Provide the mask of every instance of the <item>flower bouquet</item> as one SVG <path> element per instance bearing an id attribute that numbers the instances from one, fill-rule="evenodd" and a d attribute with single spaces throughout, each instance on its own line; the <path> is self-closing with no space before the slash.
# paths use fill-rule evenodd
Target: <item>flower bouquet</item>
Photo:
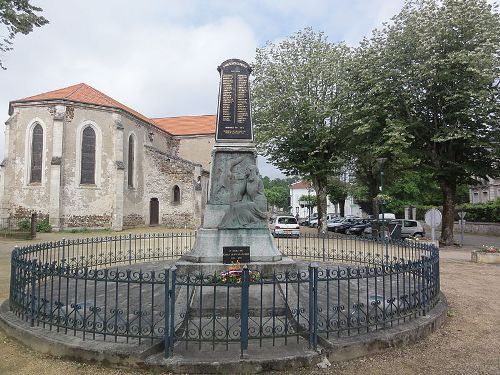
<path id="1" fill-rule="evenodd" d="M 214 283 L 226 284 L 239 285 L 243 282 L 243 270 L 240 263 L 237 263 L 230 265 L 227 271 L 224 271 L 219 274 L 214 276 Z M 257 271 L 253 271 L 249 270 L 249 282 L 256 282 L 260 280 L 260 273 Z"/>

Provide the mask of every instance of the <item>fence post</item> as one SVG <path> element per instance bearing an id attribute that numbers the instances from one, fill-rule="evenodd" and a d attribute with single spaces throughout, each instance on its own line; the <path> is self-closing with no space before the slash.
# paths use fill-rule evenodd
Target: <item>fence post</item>
<path id="1" fill-rule="evenodd" d="M 63 237 L 62 242 L 62 253 L 61 264 L 63 264 L 63 266 L 66 262 L 65 251 L 65 240 Z"/>
<path id="2" fill-rule="evenodd" d="M 241 354 L 241 358 L 244 358 L 245 352 L 248 348 L 248 334 L 249 298 L 249 270 L 247 265 L 243 266 L 242 278 L 241 301 L 241 327 L 240 340 Z"/>
<path id="3" fill-rule="evenodd" d="M 9 299 L 10 303 L 10 307 L 12 310 L 12 306 L 16 297 L 16 289 L 17 289 L 15 284 L 17 284 L 16 274 L 16 270 L 18 253 L 18 246 L 15 246 L 11 254 L 11 268 L 10 289 L 10 294 Z"/>
<path id="4" fill-rule="evenodd" d="M 322 235 L 322 260 L 324 263 L 326 259 L 325 248 L 325 236 L 326 234 L 323 230 Z"/>
<path id="5" fill-rule="evenodd" d="M 170 324 L 168 344 L 169 344 L 169 355 L 173 354 L 173 349 L 175 334 L 175 313 L 176 291 L 176 287 L 177 267 L 173 266 L 170 270 L 171 276 L 171 284 L 169 292 L 170 304 Z"/>
<path id="6" fill-rule="evenodd" d="M 30 235 L 31 239 L 37 238 L 36 237 L 36 232 L 37 220 L 37 216 L 36 212 L 35 212 L 31 214 L 31 220 L 30 225 L 31 223 L 30 231 Z"/>
<path id="7" fill-rule="evenodd" d="M 312 349 L 317 350 L 317 298 L 318 266 L 317 264 L 311 263 L 308 268 L 309 274 L 309 349 L 314 348 Z"/>
<path id="8" fill-rule="evenodd" d="M 35 291 L 36 284 L 37 262 L 37 258 L 33 258 L 30 269 L 30 279 L 31 283 L 30 298 L 31 309 L 30 310 L 30 327 L 34 327 L 35 316 L 36 312 L 35 305 L 36 300 Z"/>
<path id="9" fill-rule="evenodd" d="M 164 358 L 168 358 L 170 355 L 170 351 L 171 347 L 170 340 L 171 339 L 170 334 L 170 290 L 169 286 L 170 278 L 170 272 L 168 269 L 164 269 L 165 277 L 164 281 L 165 285 L 164 291 L 165 295 L 164 296 L 164 320 L 165 318 L 164 327 Z"/>

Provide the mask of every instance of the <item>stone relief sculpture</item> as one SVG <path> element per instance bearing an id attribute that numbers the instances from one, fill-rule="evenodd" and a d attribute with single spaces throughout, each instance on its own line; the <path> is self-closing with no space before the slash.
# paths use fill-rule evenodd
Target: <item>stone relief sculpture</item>
<path id="1" fill-rule="evenodd" d="M 211 202 L 218 204 L 228 204 L 235 200 L 234 193 L 236 185 L 240 186 L 244 184 L 245 177 L 244 170 L 248 161 L 248 156 L 243 155 L 238 157 L 234 157 L 233 154 L 220 154 L 217 158 L 216 163 L 217 167 L 215 168 L 211 198 Z"/>
<path id="2" fill-rule="evenodd" d="M 243 163 L 245 156 L 241 156 L 227 162 L 228 172 L 227 176 L 230 188 L 230 205 L 218 228 L 226 229 L 231 228 L 255 228 L 266 227 L 267 211 L 267 201 L 264 194 L 264 186 L 256 165 L 248 164 L 244 166 L 242 179 L 234 170 L 236 166 Z"/>

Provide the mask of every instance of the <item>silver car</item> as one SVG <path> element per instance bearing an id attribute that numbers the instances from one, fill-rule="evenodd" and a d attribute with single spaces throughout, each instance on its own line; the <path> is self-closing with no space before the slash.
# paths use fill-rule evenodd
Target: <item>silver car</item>
<path id="1" fill-rule="evenodd" d="M 401 225 L 401 238 L 409 238 L 407 237 L 421 238 L 425 236 L 425 231 L 423 227 L 420 222 L 416 220 L 400 219 L 394 219 L 396 220 L 391 220 L 391 224 L 397 224 Z"/>

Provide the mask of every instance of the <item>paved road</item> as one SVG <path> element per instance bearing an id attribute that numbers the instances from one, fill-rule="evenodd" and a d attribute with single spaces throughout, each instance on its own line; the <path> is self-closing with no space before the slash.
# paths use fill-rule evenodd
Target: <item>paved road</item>
<path id="1" fill-rule="evenodd" d="M 463 246 L 477 246 L 479 247 L 483 245 L 491 245 L 495 246 L 500 247 L 500 236 L 484 235 L 464 233 L 463 238 Z M 461 239 L 461 236 L 459 232 L 454 232 L 454 238 L 457 243 L 460 243 Z M 439 238 L 440 232 L 436 231 L 436 238 Z M 430 232 L 428 234 L 430 237 Z"/>
<path id="2" fill-rule="evenodd" d="M 464 237 L 463 246 L 469 246 L 480 247 L 483 245 L 491 245 L 495 246 L 500 247 L 500 236 L 486 235 L 474 234 L 468 233 L 464 233 Z M 301 227 L 301 233 L 316 233 L 317 229 L 313 228 Z M 459 244 L 461 239 L 460 232 L 454 231 L 454 240 Z M 435 236 L 438 240 L 440 236 L 440 231 L 436 231 Z M 429 237 L 432 235 L 429 229 L 425 234 Z"/>

